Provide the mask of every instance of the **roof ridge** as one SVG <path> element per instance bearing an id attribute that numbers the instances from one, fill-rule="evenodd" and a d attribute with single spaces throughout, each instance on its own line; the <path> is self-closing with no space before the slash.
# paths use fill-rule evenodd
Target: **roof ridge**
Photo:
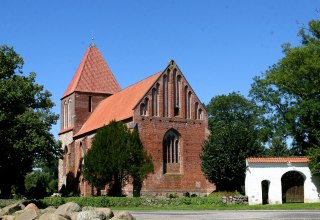
<path id="1" fill-rule="evenodd" d="M 140 83 L 152 77 L 153 77 L 158 74 L 164 72 L 162 71 L 158 71 L 160 72 L 156 72 L 156 73 L 149 76 L 141 80 L 140 80 L 137 82 L 126 87 L 120 91 L 114 94 L 114 95 L 119 93 L 133 86 L 135 86 L 135 85 Z"/>

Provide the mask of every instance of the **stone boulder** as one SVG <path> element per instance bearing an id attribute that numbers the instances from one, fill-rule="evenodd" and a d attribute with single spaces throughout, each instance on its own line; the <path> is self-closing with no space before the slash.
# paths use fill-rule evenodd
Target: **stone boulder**
<path id="1" fill-rule="evenodd" d="M 23 209 L 24 211 L 30 209 L 34 210 L 39 213 L 40 213 L 40 209 L 33 203 L 30 203 Z"/>
<path id="2" fill-rule="evenodd" d="M 56 211 L 53 213 L 67 217 L 68 215 L 71 219 L 73 214 L 73 213 L 81 211 L 81 207 L 76 203 L 72 202 L 68 202 L 68 203 L 62 205 L 58 207 Z"/>
<path id="3" fill-rule="evenodd" d="M 95 208 L 96 211 L 104 213 L 107 219 L 111 219 L 114 215 L 111 209 L 109 208 Z"/>
<path id="4" fill-rule="evenodd" d="M 85 211 L 82 211 L 77 214 L 77 220 L 90 220 L 95 219 L 104 220 L 106 219 L 106 215 L 102 212 L 99 212 L 95 210 L 89 210 Z"/>
<path id="5" fill-rule="evenodd" d="M 68 218 L 66 218 L 60 215 L 56 214 L 52 212 L 48 212 L 43 214 L 37 219 L 40 220 L 68 220 Z"/>
<path id="6" fill-rule="evenodd" d="M 135 219 L 130 213 L 126 211 L 121 211 L 123 212 L 120 212 L 116 214 L 115 215 L 112 219 L 111 217 L 111 220 L 135 220 Z"/>
<path id="7" fill-rule="evenodd" d="M 54 213 L 56 210 L 56 208 L 52 206 L 50 206 L 46 208 L 41 210 L 41 212 L 42 214 L 47 213 Z"/>
<path id="8" fill-rule="evenodd" d="M 84 212 L 86 213 L 82 213 L 80 211 L 79 215 L 81 213 L 81 215 L 93 214 L 92 212 L 90 213 L 91 212 L 85 212 L 87 211 L 95 211 L 95 215 L 98 216 L 95 218 L 104 219 L 109 219 L 113 217 L 114 215 L 111 209 L 107 208 L 99 207 L 98 208 L 89 206 L 86 206 L 82 208 L 82 212 Z"/>
<path id="9" fill-rule="evenodd" d="M 0 217 L 6 215 L 10 215 L 17 211 L 24 209 L 26 207 L 21 203 L 14 203 L 16 204 L 12 204 L 7 206 L 0 210 Z"/>
<path id="10" fill-rule="evenodd" d="M 15 220 L 15 216 L 10 215 L 6 215 L 2 217 L 2 220 Z M 1 220 L 1 216 L 0 218 Z"/>
<path id="11" fill-rule="evenodd" d="M 36 219 L 39 215 L 40 214 L 40 210 L 37 211 L 37 210 L 31 208 L 29 209 L 22 210 L 24 211 L 19 215 L 17 216 L 15 220 L 32 220 Z"/>

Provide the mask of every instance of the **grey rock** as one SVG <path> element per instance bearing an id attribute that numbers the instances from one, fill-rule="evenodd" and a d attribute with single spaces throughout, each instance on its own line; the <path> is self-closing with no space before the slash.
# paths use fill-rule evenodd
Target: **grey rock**
<path id="1" fill-rule="evenodd" d="M 69 216 L 71 220 L 77 220 L 77 216 L 79 212 L 72 212 Z"/>
<path id="2" fill-rule="evenodd" d="M 68 203 L 62 205 L 58 207 L 58 209 L 53 213 L 61 215 L 66 217 L 67 216 L 71 217 L 72 215 L 72 213 L 81 211 L 81 207 L 76 203 L 72 202 L 68 202 Z"/>
<path id="3" fill-rule="evenodd" d="M 24 205 L 20 203 L 14 203 L 16 204 L 12 204 L 8 206 L 7 206 L 0 210 L 0 217 L 5 215 L 9 215 L 14 213 L 15 212 L 23 209 L 24 207 Z"/>
<path id="4" fill-rule="evenodd" d="M 82 206 L 82 211 L 95 210 L 95 207 L 89 206 L 84 206 L 83 208 Z"/>
<path id="5" fill-rule="evenodd" d="M 6 215 L 2 217 L 2 220 L 15 220 L 15 216 L 10 215 Z M 1 218 L 0 217 L 0 219 L 1 219 Z"/>
<path id="6" fill-rule="evenodd" d="M 39 210 L 38 212 L 34 209 L 25 209 L 27 210 L 23 210 L 23 212 L 19 215 L 17 216 L 15 220 L 32 220 L 37 218 L 40 212 Z"/>
<path id="7" fill-rule="evenodd" d="M 38 220 L 68 220 L 68 219 L 62 216 L 51 212 L 51 213 L 49 212 L 47 213 L 45 213 L 40 216 Z"/>
<path id="8" fill-rule="evenodd" d="M 130 213 L 126 211 L 121 211 L 123 212 L 120 212 L 116 214 L 115 215 L 112 219 L 111 217 L 111 220 L 135 220 L 135 219 Z"/>
<path id="9" fill-rule="evenodd" d="M 105 215 L 107 219 L 109 219 L 113 217 L 114 215 L 114 214 L 110 208 L 96 208 L 94 209 L 98 212 L 103 212 Z"/>
<path id="10" fill-rule="evenodd" d="M 37 212 L 38 213 L 40 213 L 40 209 L 33 203 L 31 203 L 27 205 L 23 210 L 27 210 L 31 209 Z"/>
<path id="11" fill-rule="evenodd" d="M 90 220 L 95 219 L 104 220 L 106 219 L 106 215 L 102 212 L 99 212 L 95 210 L 86 210 L 88 211 L 83 211 L 78 213 L 77 218 L 77 220 Z"/>
<path id="12" fill-rule="evenodd" d="M 42 214 L 47 213 L 54 213 L 56 210 L 56 208 L 52 206 L 50 206 L 42 210 L 41 211 Z"/>

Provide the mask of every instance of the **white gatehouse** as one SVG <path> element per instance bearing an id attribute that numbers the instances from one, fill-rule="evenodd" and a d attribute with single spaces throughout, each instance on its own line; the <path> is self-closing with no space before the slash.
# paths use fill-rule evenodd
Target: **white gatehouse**
<path id="1" fill-rule="evenodd" d="M 249 205 L 262 204 L 274 204 L 291 203 L 302 202 L 307 203 L 320 202 L 320 178 L 312 176 L 308 165 L 309 159 L 305 157 L 283 157 L 281 158 L 247 158 L 246 161 L 247 168 L 246 170 L 245 189 L 248 199 Z"/>

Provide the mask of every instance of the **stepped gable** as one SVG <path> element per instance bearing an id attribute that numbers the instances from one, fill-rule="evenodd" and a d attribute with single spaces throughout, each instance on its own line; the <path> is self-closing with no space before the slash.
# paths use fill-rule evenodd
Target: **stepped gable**
<path id="1" fill-rule="evenodd" d="M 62 99 L 67 96 L 75 92 L 89 92 L 93 93 L 114 94 L 122 90 L 121 89 L 113 74 L 100 52 L 96 46 L 91 45 L 87 50 L 72 80 L 67 89 L 63 95 Z"/>
<path id="2" fill-rule="evenodd" d="M 107 98 L 100 103 L 92 114 L 84 124 L 80 131 L 74 136 L 78 136 L 97 129 L 106 125 L 112 120 L 121 121 L 133 117 L 133 109 L 150 88 L 160 76 L 162 72 L 159 72 L 139 82 L 128 87 L 121 91 Z"/>

